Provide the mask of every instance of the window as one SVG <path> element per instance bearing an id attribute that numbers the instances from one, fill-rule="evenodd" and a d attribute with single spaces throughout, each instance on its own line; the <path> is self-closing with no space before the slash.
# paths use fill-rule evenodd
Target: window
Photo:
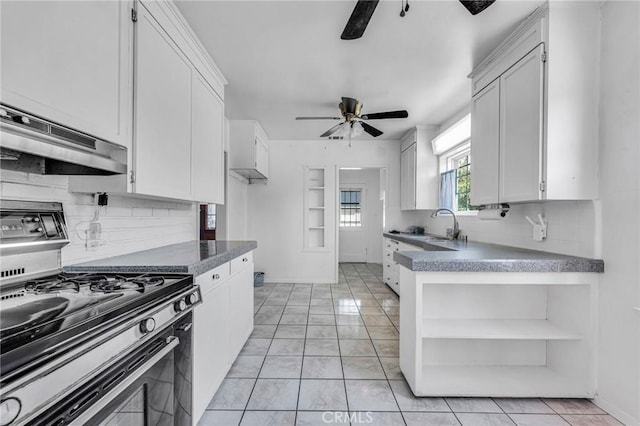
<path id="1" fill-rule="evenodd" d="M 471 211 L 475 210 L 470 204 L 471 170 L 470 141 L 467 141 L 440 155 L 441 182 L 440 189 L 440 207 L 447 208 L 456 211 Z"/>
<path id="2" fill-rule="evenodd" d="M 471 159 L 470 152 L 471 120 L 470 114 L 467 114 L 432 140 L 432 145 L 434 153 L 439 156 L 439 166 L 441 175 L 440 186 L 440 207 L 450 209 L 454 211 L 470 211 L 474 210 L 470 203 L 471 175 Z"/>
<path id="3" fill-rule="evenodd" d="M 455 177 L 455 194 L 454 201 L 456 205 L 454 206 L 456 211 L 467 211 L 471 210 L 470 205 L 470 190 L 471 182 L 470 169 L 471 165 L 470 158 L 470 151 L 466 151 L 462 154 L 452 159 L 453 164 L 453 168 L 456 172 Z"/>
<path id="4" fill-rule="evenodd" d="M 340 192 L 340 227 L 362 227 L 361 216 L 361 199 L 362 189 L 342 189 Z"/>
<path id="5" fill-rule="evenodd" d="M 208 230 L 215 230 L 216 228 L 216 205 L 214 204 L 208 204 L 207 207 L 206 224 L 205 229 Z"/>

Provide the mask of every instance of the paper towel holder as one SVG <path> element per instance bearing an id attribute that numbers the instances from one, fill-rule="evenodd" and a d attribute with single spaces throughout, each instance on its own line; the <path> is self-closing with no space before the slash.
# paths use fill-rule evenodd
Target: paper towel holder
<path id="1" fill-rule="evenodd" d="M 487 210 L 500 210 L 499 216 L 503 218 L 507 216 L 506 215 L 510 208 L 509 204 L 505 203 L 499 203 L 495 204 L 490 204 L 482 205 L 478 207 L 478 211 Z"/>

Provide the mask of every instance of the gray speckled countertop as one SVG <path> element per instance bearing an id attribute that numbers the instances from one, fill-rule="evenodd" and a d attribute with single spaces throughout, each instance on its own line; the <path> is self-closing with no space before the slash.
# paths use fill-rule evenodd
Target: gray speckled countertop
<path id="1" fill-rule="evenodd" d="M 256 248 L 258 244 L 254 241 L 190 241 L 103 259 L 63 267 L 66 272 L 147 272 L 170 273 L 185 273 L 199 275 L 231 260 Z"/>
<path id="2" fill-rule="evenodd" d="M 604 264 L 602 260 L 570 256 L 533 250 L 475 242 L 453 241 L 427 235 L 403 234 L 396 234 L 384 233 L 385 237 L 417 246 L 425 250 L 412 252 L 408 251 L 395 252 L 393 256 L 395 261 L 413 271 L 468 272 L 604 272 Z"/>

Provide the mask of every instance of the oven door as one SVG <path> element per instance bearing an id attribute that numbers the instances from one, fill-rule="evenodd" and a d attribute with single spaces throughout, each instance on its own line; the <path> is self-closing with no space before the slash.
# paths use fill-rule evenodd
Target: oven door
<path id="1" fill-rule="evenodd" d="M 180 366 L 175 362 L 181 360 L 183 351 L 190 352 L 191 341 L 190 337 L 191 313 L 175 324 L 165 329 L 146 344 L 130 353 L 117 363 L 89 381 L 76 391 L 42 416 L 35 420 L 34 424 L 59 425 L 125 425 L 129 426 L 174 425 L 178 417 L 184 418 L 187 413 L 190 421 L 190 405 L 191 395 L 176 395 L 176 389 L 183 389 L 181 370 L 191 370 L 191 366 Z M 179 398 L 187 399 L 186 403 Z M 182 409 L 186 404 L 187 410 Z"/>

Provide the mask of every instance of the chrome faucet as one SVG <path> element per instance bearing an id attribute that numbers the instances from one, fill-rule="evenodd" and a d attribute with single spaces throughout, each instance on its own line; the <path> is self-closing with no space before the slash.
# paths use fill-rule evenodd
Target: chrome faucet
<path id="1" fill-rule="evenodd" d="M 444 208 L 440 208 L 432 212 L 431 217 L 433 218 L 437 217 L 439 212 L 444 211 L 451 213 L 451 214 L 453 218 L 453 230 L 452 235 L 447 235 L 450 239 L 455 240 L 457 239 L 460 232 L 459 225 L 459 224 L 456 217 L 454 212 L 452 210 Z"/>

